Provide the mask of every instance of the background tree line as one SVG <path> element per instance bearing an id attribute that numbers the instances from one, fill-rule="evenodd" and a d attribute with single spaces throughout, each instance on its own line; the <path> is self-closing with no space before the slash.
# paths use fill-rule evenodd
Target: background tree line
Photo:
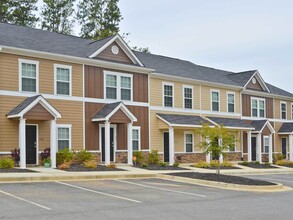
<path id="1" fill-rule="evenodd" d="M 85 38 L 97 40 L 119 33 L 120 29 L 119 26 L 120 22 L 123 18 L 118 5 L 119 0 L 43 0 L 40 9 L 37 6 L 38 0 L 0 0 L 0 22 L 4 22 L 31 27 L 40 27 L 41 29 L 64 34 L 73 34 L 74 27 L 77 25 L 80 27 L 79 36 Z M 149 48 L 142 48 L 135 46 L 133 49 L 149 53 Z M 122 34 L 122 35 L 126 41 L 130 33 Z"/>

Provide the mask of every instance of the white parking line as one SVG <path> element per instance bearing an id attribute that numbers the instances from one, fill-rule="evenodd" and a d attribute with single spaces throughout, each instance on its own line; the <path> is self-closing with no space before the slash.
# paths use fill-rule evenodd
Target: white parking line
<path id="1" fill-rule="evenodd" d="M 151 186 L 137 183 L 121 180 L 114 180 L 116 181 L 129 184 L 135 185 L 147 188 L 155 189 L 160 190 L 167 191 L 175 193 L 188 195 L 200 197 L 207 197 L 204 195 L 191 193 L 180 191 L 174 190 L 158 187 Z"/>
<path id="2" fill-rule="evenodd" d="M 14 198 L 25 202 L 36 206 L 47 210 L 51 210 L 51 208 L 47 207 L 31 201 L 25 199 L 14 195 L 4 191 L 0 190 L 0 194 L 1 193 Z"/>
<path id="3" fill-rule="evenodd" d="M 58 181 L 54 181 L 57 183 L 68 186 L 82 190 L 94 193 L 103 195 L 119 199 L 128 201 L 137 203 L 141 203 L 141 201 L 131 199 L 124 197 L 118 196 L 111 194 L 106 193 L 98 191 L 85 188 L 70 184 Z"/>

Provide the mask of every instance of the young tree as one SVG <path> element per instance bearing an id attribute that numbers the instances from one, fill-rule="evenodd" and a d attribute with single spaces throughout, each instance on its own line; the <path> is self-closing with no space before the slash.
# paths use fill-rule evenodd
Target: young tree
<path id="1" fill-rule="evenodd" d="M 99 39 L 107 37 L 119 33 L 119 23 L 123 18 L 119 9 L 118 4 L 119 0 L 83 0 L 78 3 L 76 18 L 81 26 L 81 31 L 80 35 L 83 37 L 93 39 Z"/>
<path id="2" fill-rule="evenodd" d="M 211 154 L 213 158 L 217 158 L 218 162 L 218 165 L 217 174 L 220 174 L 220 156 L 226 151 L 232 147 L 235 143 L 236 142 L 234 134 L 230 132 L 225 128 L 221 125 L 219 126 L 211 127 L 207 124 L 203 124 L 201 129 L 199 129 L 199 132 L 203 139 L 203 140 L 199 145 L 205 154 Z"/>
<path id="3" fill-rule="evenodd" d="M 38 10 L 37 6 L 34 4 L 36 4 L 38 0 L 0 0 L 0 22 L 7 22 L 12 23 L 23 26 L 35 27 L 36 24 L 39 19 L 34 13 Z"/>
<path id="4" fill-rule="evenodd" d="M 74 10 L 74 4 L 75 0 L 43 0 L 44 4 L 42 8 L 41 16 L 42 22 L 42 29 L 64 34 L 71 34 L 72 32 L 73 25 L 74 21 L 73 21 L 72 17 Z"/>

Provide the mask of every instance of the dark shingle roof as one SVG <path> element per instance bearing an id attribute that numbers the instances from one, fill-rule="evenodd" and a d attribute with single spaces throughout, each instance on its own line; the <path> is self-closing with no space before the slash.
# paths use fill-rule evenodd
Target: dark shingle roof
<path id="1" fill-rule="evenodd" d="M 254 120 L 256 121 L 251 121 L 250 125 L 251 124 L 255 129 L 254 131 L 261 131 L 261 130 L 264 126 L 267 121 L 268 120 Z"/>
<path id="2" fill-rule="evenodd" d="M 16 115 L 18 114 L 22 111 L 29 105 L 39 97 L 42 95 L 37 95 L 35 96 L 26 98 L 26 99 L 13 109 L 6 115 L 8 116 L 12 115 Z"/>
<path id="3" fill-rule="evenodd" d="M 228 78 L 237 83 L 238 85 L 243 86 L 244 86 L 253 75 L 256 71 L 257 70 L 251 70 L 249 71 L 241 72 L 237 73 L 233 73 L 228 75 Z"/>
<path id="4" fill-rule="evenodd" d="M 293 97 L 293 94 L 284 90 L 283 90 L 268 83 L 266 83 L 267 86 L 271 93 L 282 96 L 291 97 Z"/>
<path id="5" fill-rule="evenodd" d="M 245 121 L 240 119 L 228 118 L 209 117 L 208 118 L 208 119 L 214 122 L 219 125 L 222 125 L 226 127 L 237 128 L 249 128 L 253 129 L 254 127 L 250 124 Z"/>
<path id="6" fill-rule="evenodd" d="M 199 116 L 188 115 L 184 115 L 168 114 L 164 114 L 158 113 L 157 115 L 166 121 L 171 124 L 186 125 L 198 125 L 198 126 L 204 123 L 210 124 L 208 121 Z"/>
<path id="7" fill-rule="evenodd" d="M 293 123 L 283 123 L 283 124 L 279 131 L 277 132 L 282 133 L 289 133 L 293 132 Z"/>
<path id="8" fill-rule="evenodd" d="M 91 118 L 94 119 L 102 119 L 106 117 L 121 103 L 123 102 L 114 102 L 116 103 L 106 104 Z"/>

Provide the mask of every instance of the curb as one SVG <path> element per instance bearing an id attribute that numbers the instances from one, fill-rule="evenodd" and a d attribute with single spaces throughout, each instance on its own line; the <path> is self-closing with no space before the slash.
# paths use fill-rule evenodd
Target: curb
<path id="1" fill-rule="evenodd" d="M 233 190 L 240 191 L 261 192 L 278 192 L 289 191 L 293 190 L 292 188 L 285 186 L 284 185 L 280 183 L 275 183 L 278 185 L 266 186 L 254 186 L 242 185 L 234 184 L 219 182 L 211 181 L 196 179 L 175 176 L 169 175 L 157 174 L 157 177 L 160 178 L 178 182 L 193 184 L 202 186 L 211 187 L 222 189 Z"/>

